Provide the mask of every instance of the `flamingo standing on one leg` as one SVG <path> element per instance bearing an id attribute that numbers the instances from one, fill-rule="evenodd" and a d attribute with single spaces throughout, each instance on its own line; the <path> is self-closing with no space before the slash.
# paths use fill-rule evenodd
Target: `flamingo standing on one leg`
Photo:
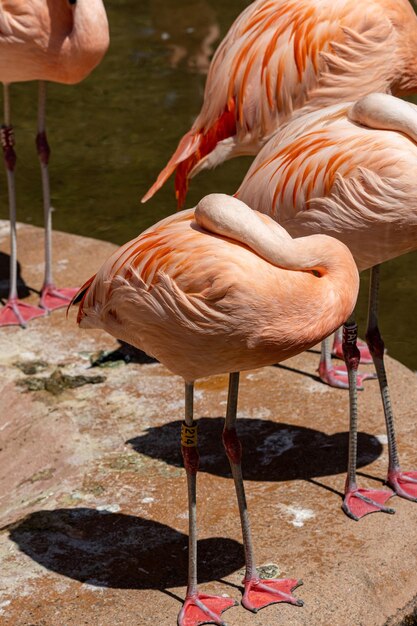
<path id="1" fill-rule="evenodd" d="M 388 92 L 398 95 L 417 92 L 417 18 L 408 0 L 270 0 L 256 0 L 239 15 L 218 48 L 211 65 L 206 84 L 203 106 L 190 131 L 184 135 L 172 157 L 142 201 L 147 200 L 162 186 L 172 173 L 176 171 L 175 186 L 179 207 L 183 205 L 188 188 L 188 180 L 203 169 L 213 167 L 228 159 L 245 154 L 254 155 L 279 127 L 293 117 L 343 101 L 352 101 L 371 92 Z M 345 366 L 332 367 L 327 341 L 323 346 L 319 370 L 321 379 L 333 386 L 348 387 Z M 359 341 L 362 362 L 369 364 L 372 360 L 365 343 Z M 336 334 L 332 353 L 342 358 L 340 334 Z M 358 378 L 358 384 L 374 375 L 362 374 Z"/>
<path id="2" fill-rule="evenodd" d="M 102 0 L 29 0 L 23 3 L 19 0 L 8 0 L 0 5 L 0 79 L 4 87 L 4 124 L 0 130 L 8 181 L 11 238 L 10 285 L 8 301 L 0 311 L 0 325 L 25 325 L 30 320 L 54 309 L 66 306 L 77 290 L 66 288 L 59 289 L 55 287 L 52 276 L 51 217 L 48 165 L 50 152 L 45 129 L 45 108 L 46 100 L 45 81 L 73 84 L 83 80 L 101 60 L 108 47 L 109 36 L 107 19 Z M 12 82 L 39 80 L 38 130 L 36 144 L 41 166 L 45 225 L 45 274 L 40 301 L 40 308 L 32 306 L 18 300 L 17 287 L 16 207 L 14 173 L 16 160 L 13 131 L 11 123 L 9 87 Z"/>
<path id="3" fill-rule="evenodd" d="M 80 301 L 78 321 L 83 328 L 100 328 L 152 355 L 185 380 L 185 422 L 182 433 L 182 451 L 187 474 L 189 501 L 189 580 L 185 602 L 178 619 L 179 626 L 191 626 L 208 622 L 225 626 L 220 614 L 235 603 L 229 598 L 200 594 L 197 587 L 196 552 L 196 478 L 198 463 L 196 436 L 197 428 L 193 418 L 193 382 L 201 377 L 230 371 L 229 395 L 223 441 L 232 469 L 240 512 L 246 562 L 244 606 L 253 612 L 276 601 L 303 604 L 290 593 L 298 585 L 296 580 L 259 580 L 256 571 L 241 470 L 241 446 L 235 430 L 239 371 L 275 363 L 302 351 L 328 335 L 350 315 L 356 301 L 358 286 L 357 268 L 347 248 L 335 239 L 319 235 L 294 240 L 270 218 L 253 211 L 241 201 L 219 194 L 214 194 L 203 199 L 196 208 L 166 218 L 114 253 L 98 272 L 81 290 L 75 302 Z"/>
<path id="4" fill-rule="evenodd" d="M 388 434 L 389 462 L 388 483 L 398 495 L 417 502 L 417 471 L 403 473 L 400 468 L 387 380 L 383 361 L 384 349 L 377 322 L 377 301 L 380 263 L 417 249 L 417 187 L 415 175 L 417 168 L 417 107 L 387 94 L 371 94 L 352 104 L 336 105 L 292 121 L 265 145 L 250 168 L 236 195 L 255 209 L 272 216 L 293 236 L 303 236 L 320 232 L 336 237 L 350 248 L 360 271 L 372 267 L 367 341 L 376 369 L 380 385 Z M 392 492 L 358 490 L 356 483 L 356 371 L 359 357 L 354 346 L 355 334 L 350 327 L 345 343 L 351 399 L 351 447 L 344 510 L 355 519 L 380 508 L 379 502 L 385 502 Z"/>

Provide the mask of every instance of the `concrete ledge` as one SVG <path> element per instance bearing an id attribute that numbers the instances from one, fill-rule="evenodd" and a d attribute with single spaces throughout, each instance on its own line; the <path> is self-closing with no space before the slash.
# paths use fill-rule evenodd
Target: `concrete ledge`
<path id="1" fill-rule="evenodd" d="M 186 490 L 179 450 L 179 423 L 182 418 L 183 384 L 158 363 L 136 361 L 118 353 L 105 360 L 101 351 L 111 353 L 119 347 L 107 334 L 78 331 L 72 314 L 67 322 L 64 311 L 57 311 L 48 318 L 33 321 L 26 331 L 16 328 L 0 329 L 0 385 L 2 402 L 0 420 L 0 548 L 2 571 L 0 583 L 0 622 L 8 625 L 47 626 L 94 624 L 101 626 L 174 626 L 186 585 Z M 414 623 L 416 585 L 417 505 L 394 497 L 395 515 L 374 514 L 355 524 L 340 509 L 347 455 L 348 393 L 331 389 L 316 380 L 318 354 L 310 351 L 276 367 L 243 373 L 239 406 L 241 435 L 244 443 L 246 485 L 258 562 L 274 572 L 305 580 L 295 594 L 306 602 L 303 609 L 277 604 L 252 615 L 239 606 L 224 614 L 229 626 L 385 626 Z M 228 594 L 239 600 L 244 556 L 232 481 L 221 446 L 220 434 L 227 393 L 226 375 L 198 382 L 195 413 L 201 417 L 200 433 L 202 466 L 198 482 L 200 576 L 203 590 Z M 386 475 L 387 458 L 384 423 L 377 381 L 369 381 L 360 396 L 360 479 L 363 486 L 379 486 Z M 56 284 L 74 287 L 86 280 L 115 247 L 111 244 L 55 232 Z M 397 423 L 399 446 L 404 470 L 415 467 L 417 376 L 390 358 L 386 359 Z M 42 281 L 42 230 L 21 224 L 18 235 L 22 278 L 28 286 L 38 290 Z M 0 227 L 0 249 L 7 252 L 7 229 Z M 93 360 L 102 362 L 100 367 L 90 367 Z"/>

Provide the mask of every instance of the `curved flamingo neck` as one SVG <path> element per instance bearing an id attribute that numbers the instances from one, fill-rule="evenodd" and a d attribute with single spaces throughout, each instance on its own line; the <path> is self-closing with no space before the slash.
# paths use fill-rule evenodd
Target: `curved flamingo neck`
<path id="1" fill-rule="evenodd" d="M 195 210 L 195 220 L 199 226 L 213 233 L 238 241 L 247 246 L 275 266 L 291 270 L 310 271 L 317 270 L 319 274 L 336 273 L 340 269 L 345 272 L 347 268 L 351 267 L 353 273 L 357 275 L 357 269 L 350 252 L 344 244 L 326 235 L 314 235 L 293 239 L 286 230 L 268 216 L 253 210 L 240 200 L 223 194 L 211 194 L 200 201 Z"/>
<path id="2" fill-rule="evenodd" d="M 109 38 L 108 21 L 102 0 L 77 0 L 73 10 L 73 28 L 67 39 L 69 48 L 71 51 L 71 57 L 78 56 L 83 59 L 86 66 L 91 66 L 89 71 L 97 65 L 107 50 L 109 43 Z"/>
<path id="3" fill-rule="evenodd" d="M 360 99 L 352 105 L 348 112 L 349 119 L 366 127 L 381 130 L 390 130 L 404 133 L 411 139 L 417 142 L 417 106 L 388 94 L 374 93 Z"/>

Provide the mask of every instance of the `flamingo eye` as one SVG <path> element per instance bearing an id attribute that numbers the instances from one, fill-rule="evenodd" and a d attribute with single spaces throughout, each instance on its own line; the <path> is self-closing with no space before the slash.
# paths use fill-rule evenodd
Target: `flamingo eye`
<path id="1" fill-rule="evenodd" d="M 69 3 L 72 5 L 76 4 L 77 0 L 69 0 Z"/>

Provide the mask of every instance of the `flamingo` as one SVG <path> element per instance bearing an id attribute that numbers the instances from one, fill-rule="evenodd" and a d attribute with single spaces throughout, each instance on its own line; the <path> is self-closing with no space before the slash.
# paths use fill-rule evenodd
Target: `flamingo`
<path id="1" fill-rule="evenodd" d="M 415 173 L 417 166 L 417 106 L 386 94 L 370 94 L 352 104 L 339 104 L 294 120 L 268 142 L 257 156 L 235 195 L 254 208 L 273 217 L 293 236 L 298 237 L 320 232 L 336 237 L 349 247 L 360 271 L 371 268 L 371 278 L 367 341 L 375 366 L 381 392 L 388 436 L 389 463 L 387 483 L 400 496 L 417 502 L 417 471 L 401 472 L 394 428 L 393 415 L 384 363 L 384 345 L 378 328 L 377 307 L 379 276 L 379 265 L 385 261 L 417 249 L 417 191 Z M 393 491 L 359 489 L 356 482 L 356 444 L 357 432 L 356 375 L 358 356 L 354 346 L 356 330 L 352 320 L 346 332 L 344 349 L 349 377 L 351 425 L 349 466 L 343 508 L 354 520 L 374 511 L 385 510 L 383 505 Z"/>
<path id="2" fill-rule="evenodd" d="M 0 325 L 20 325 L 24 327 L 28 321 L 55 309 L 67 306 L 77 289 L 55 287 L 52 275 L 52 257 L 51 234 L 52 228 L 48 166 L 50 152 L 45 129 L 46 105 L 46 81 L 73 84 L 81 81 L 97 66 L 108 48 L 109 36 L 107 19 L 102 0 L 28 0 L 23 3 L 19 0 L 8 0 L 0 5 L 0 77 L 4 90 L 4 124 L 1 129 L 1 138 L 7 175 L 11 234 L 10 285 L 8 301 L 0 311 Z M 41 168 L 45 227 L 45 273 L 39 307 L 31 306 L 18 299 L 17 284 L 16 206 L 14 173 L 16 161 L 14 134 L 11 123 L 10 84 L 15 82 L 39 80 L 38 127 L 36 143 Z"/>
<path id="3" fill-rule="evenodd" d="M 408 0 L 272 0 L 256 0 L 238 16 L 215 53 L 208 74 L 202 108 L 190 131 L 181 139 L 175 152 L 142 201 L 148 201 L 176 170 L 175 186 L 179 207 L 183 205 L 188 187 L 188 179 L 203 169 L 213 167 L 228 159 L 242 155 L 256 155 L 272 134 L 292 117 L 342 101 L 352 101 L 371 92 L 390 92 L 397 95 L 417 92 L 417 18 Z"/>
<path id="4" fill-rule="evenodd" d="M 352 101 L 371 92 L 387 92 L 399 95 L 417 92 L 417 18 L 408 0 L 260 0 L 256 0 L 240 14 L 219 46 L 210 66 L 202 108 L 192 127 L 180 141 L 173 155 L 142 200 L 147 202 L 176 170 L 175 187 L 179 208 L 183 205 L 191 178 L 203 169 L 214 167 L 226 160 L 241 155 L 256 155 L 267 140 L 291 118 L 342 101 Z M 348 388 L 345 366 L 332 367 L 328 342 L 324 342 L 319 370 L 321 379 L 332 386 Z M 340 329 L 335 336 L 332 351 L 333 355 L 343 358 Z M 372 358 L 364 342 L 358 340 L 362 363 L 372 363 Z M 358 374 L 359 389 L 366 378 L 374 378 L 374 374 Z"/>
<path id="5" fill-rule="evenodd" d="M 74 302 L 79 302 L 78 323 L 83 328 L 100 328 L 157 358 L 173 373 L 182 376 L 185 382 L 185 421 L 182 429 L 181 444 L 188 485 L 189 529 L 189 568 L 186 598 L 178 618 L 178 626 L 191 626 L 209 622 L 225 626 L 220 614 L 235 603 L 229 598 L 201 594 L 197 588 L 196 521 L 196 477 L 198 468 L 197 427 L 193 417 L 193 389 L 195 379 L 220 373 L 230 372 L 228 402 L 223 438 L 224 446 L 231 465 L 240 513 L 246 563 L 242 605 L 254 612 L 265 606 L 282 601 L 297 605 L 303 604 L 291 594 L 299 584 L 296 579 L 262 580 L 257 576 L 241 469 L 242 449 L 235 429 L 238 393 L 239 371 L 275 363 L 302 351 L 330 333 L 349 316 L 355 304 L 358 288 L 357 268 L 347 248 L 335 239 L 319 235 L 294 240 L 273 219 L 252 210 L 241 201 L 222 194 L 212 194 L 202 199 L 196 208 L 180 212 L 161 221 L 114 253 L 97 273 L 84 285 Z"/>

